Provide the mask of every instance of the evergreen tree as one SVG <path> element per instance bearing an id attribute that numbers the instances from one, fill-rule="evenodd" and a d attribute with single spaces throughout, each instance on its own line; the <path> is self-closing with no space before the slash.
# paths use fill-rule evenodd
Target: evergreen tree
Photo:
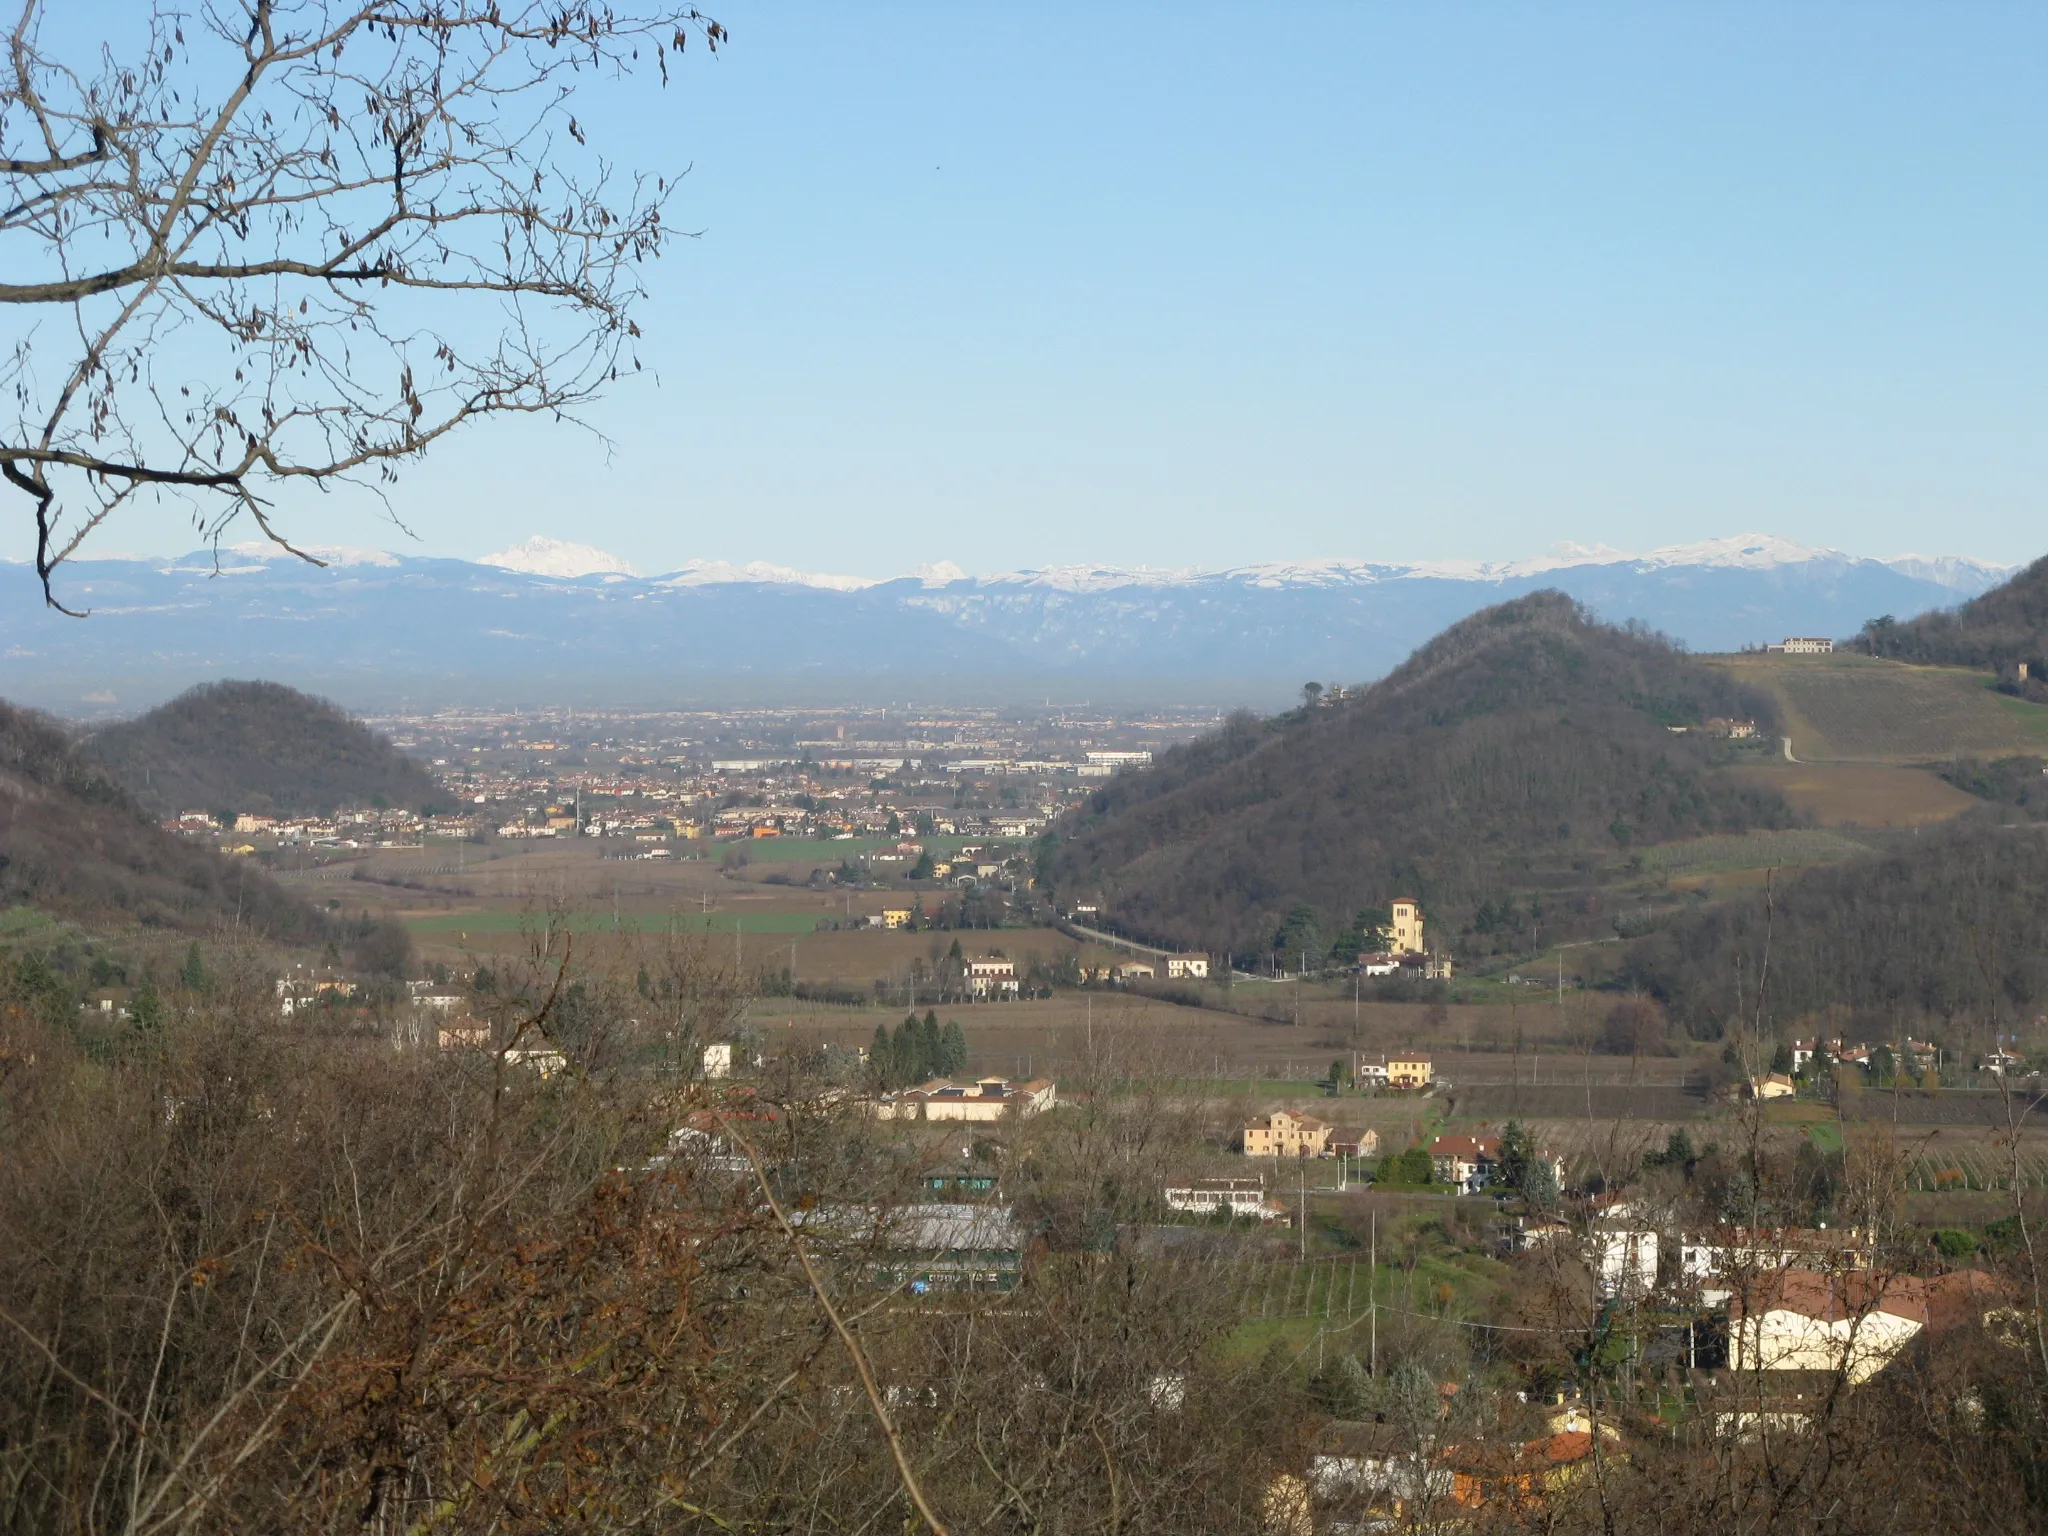
<path id="1" fill-rule="evenodd" d="M 918 1037 L 919 1021 L 912 1013 L 897 1027 L 892 1044 L 892 1069 L 895 1082 L 901 1085 L 908 1085 L 921 1081 Z"/>
<path id="2" fill-rule="evenodd" d="M 963 1029 L 957 1020 L 948 1020 L 942 1032 L 941 1041 L 944 1064 L 942 1071 L 946 1076 L 956 1076 L 964 1073 L 967 1065 L 968 1049 Z"/>
<path id="3" fill-rule="evenodd" d="M 928 1012 L 918 1028 L 917 1040 L 919 1081 L 946 1075 L 946 1070 L 940 1028 L 935 1009 Z"/>
<path id="4" fill-rule="evenodd" d="M 868 1066 L 870 1078 L 877 1088 L 886 1089 L 894 1086 L 893 1049 L 886 1024 L 878 1023 L 870 1046 Z"/>
<path id="5" fill-rule="evenodd" d="M 132 1025 L 139 1030 L 152 1032 L 160 1028 L 163 1021 L 164 1007 L 162 999 L 152 979 L 145 977 L 133 996 L 128 1008 Z"/>
<path id="6" fill-rule="evenodd" d="M 187 989 L 196 992 L 205 988 L 207 976 L 199 946 L 195 940 L 189 947 L 180 975 L 181 984 Z"/>
<path id="7" fill-rule="evenodd" d="M 1500 1141 L 1500 1182 L 1512 1188 L 1525 1191 L 1534 1157 L 1534 1149 L 1530 1139 L 1518 1120 L 1510 1120 L 1504 1128 Z"/>

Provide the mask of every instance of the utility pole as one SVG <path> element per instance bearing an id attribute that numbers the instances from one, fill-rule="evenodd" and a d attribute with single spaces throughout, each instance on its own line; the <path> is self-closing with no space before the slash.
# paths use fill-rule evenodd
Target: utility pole
<path id="1" fill-rule="evenodd" d="M 1369 1373 L 1376 1378 L 1377 1372 L 1377 1267 L 1376 1254 L 1377 1208 L 1371 1214 L 1371 1234 L 1369 1254 L 1369 1292 L 1370 1340 Z"/>
<path id="2" fill-rule="evenodd" d="M 1306 1242 L 1307 1232 L 1306 1209 L 1306 1166 L 1305 1161 L 1300 1166 L 1300 1255 L 1302 1262 L 1306 1262 Z"/>

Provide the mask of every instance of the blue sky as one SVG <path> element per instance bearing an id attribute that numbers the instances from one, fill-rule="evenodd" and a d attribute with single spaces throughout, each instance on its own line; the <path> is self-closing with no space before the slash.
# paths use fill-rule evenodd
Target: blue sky
<path id="1" fill-rule="evenodd" d="M 1331 554 L 1393 560 L 1531 555 L 1562 539 L 1636 548 L 1755 529 L 1877 555 L 1912 550 L 2018 560 L 2040 554 L 2048 395 L 2047 9 L 2012 5 L 1581 6 L 842 5 L 738 0 L 711 7 L 733 34 L 718 60 L 694 54 L 674 86 L 615 93 L 578 112 L 626 164 L 690 169 L 674 218 L 702 234 L 665 258 L 643 317 L 652 369 L 590 415 L 610 441 L 530 423 L 478 431 L 404 476 L 392 497 L 416 543 L 348 495 L 286 503 L 288 527 L 306 539 L 472 556 L 538 533 L 598 544 L 653 572 L 699 556 L 883 576 L 946 558 L 973 572 L 1075 561 L 1213 566 Z M 190 543 L 175 517 L 136 517 L 101 548 L 170 551 Z"/>

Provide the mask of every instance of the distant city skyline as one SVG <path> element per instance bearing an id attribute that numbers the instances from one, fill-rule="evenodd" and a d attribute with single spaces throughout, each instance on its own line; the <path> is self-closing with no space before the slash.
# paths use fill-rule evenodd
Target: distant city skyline
<path id="1" fill-rule="evenodd" d="M 692 53 L 666 92 L 629 88 L 578 99 L 591 138 L 631 169 L 687 173 L 673 219 L 693 233 L 652 269 L 640 373 L 575 424 L 522 421 L 452 438 L 387 490 L 288 498 L 277 518 L 298 540 L 472 559 L 537 534 L 594 546 L 647 573 L 706 560 L 885 578 L 943 559 L 975 573 L 1079 563 L 1209 569 L 1340 556 L 1399 562 L 1529 558 L 1561 540 L 1639 550 L 1753 529 L 1860 554 L 1951 553 L 2012 565 L 2040 555 L 2048 449 L 2048 300 L 2034 270 L 2048 237 L 2048 101 L 2034 79 L 2048 27 L 2039 8 L 1897 6 L 1741 12 L 1585 4 L 1428 10 L 1305 3 L 1257 18 L 1202 5 L 994 9 L 909 3 L 879 12 L 738 0 L 715 8 L 732 37 L 715 60 Z M 139 511 L 107 527 L 96 552 L 183 553 L 197 541 L 175 511 Z M 27 553 L 20 517 L 0 525 L 0 556 Z M 115 33 L 125 0 L 92 23 Z"/>

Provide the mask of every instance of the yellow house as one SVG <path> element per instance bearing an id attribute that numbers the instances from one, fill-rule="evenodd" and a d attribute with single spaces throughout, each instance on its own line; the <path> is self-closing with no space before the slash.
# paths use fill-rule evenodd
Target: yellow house
<path id="1" fill-rule="evenodd" d="M 1432 1064 L 1429 1057 L 1412 1053 L 1390 1055 L 1387 1064 L 1387 1083 L 1390 1088 L 1410 1089 L 1425 1087 L 1432 1081 Z"/>
<path id="2" fill-rule="evenodd" d="M 907 926 L 911 915 L 911 908 L 887 908 L 882 911 L 882 926 L 886 929 L 901 929 Z"/>
<path id="3" fill-rule="evenodd" d="M 1424 923 L 1422 910 L 1415 898 L 1395 898 L 1391 903 L 1391 931 L 1389 937 L 1389 953 L 1395 955 L 1424 953 Z"/>
<path id="4" fill-rule="evenodd" d="M 1244 1126 L 1241 1133 L 1242 1148 L 1245 1156 L 1292 1157 L 1319 1157 L 1325 1155 L 1334 1127 L 1318 1119 L 1282 1109 L 1274 1111 L 1262 1121 L 1253 1121 Z"/>

